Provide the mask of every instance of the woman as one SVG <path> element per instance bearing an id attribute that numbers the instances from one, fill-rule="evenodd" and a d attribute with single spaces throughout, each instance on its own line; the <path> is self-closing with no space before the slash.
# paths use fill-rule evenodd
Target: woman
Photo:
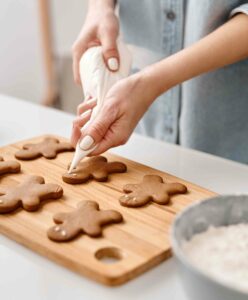
<path id="1" fill-rule="evenodd" d="M 141 63 L 145 61 L 149 65 L 140 70 L 143 66 L 137 64 L 138 72 L 120 81 L 110 89 L 104 102 L 103 108 L 92 123 L 82 134 L 85 149 L 99 142 L 99 146 L 91 155 L 97 155 L 113 147 L 126 143 L 139 121 L 144 116 L 137 129 L 140 132 L 175 143 L 243 162 L 248 164 L 248 61 L 243 59 L 248 58 L 248 5 L 246 1 L 228 0 L 168 0 L 164 1 L 144 0 L 119 0 L 120 27 L 124 36 L 124 41 L 133 45 L 134 53 L 139 53 L 134 63 L 142 56 Z M 104 59 L 108 68 L 113 71 L 118 70 L 119 59 L 116 41 L 119 34 L 119 21 L 114 11 L 115 5 L 114 0 L 90 0 L 86 21 L 73 47 L 73 66 L 75 81 L 80 84 L 78 63 L 87 48 L 97 45 L 102 45 Z M 87 101 L 78 106 L 79 117 L 74 121 L 72 140 L 74 145 L 81 135 L 80 129 L 89 118 L 89 114 L 80 117 L 82 113 L 94 107 L 95 101 Z"/>

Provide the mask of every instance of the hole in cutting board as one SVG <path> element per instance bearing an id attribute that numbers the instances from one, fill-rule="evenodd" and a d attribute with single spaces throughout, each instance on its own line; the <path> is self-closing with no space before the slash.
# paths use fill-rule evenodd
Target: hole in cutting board
<path id="1" fill-rule="evenodd" d="M 115 247 L 105 247 L 107 248 L 102 248 L 96 251 L 95 255 L 96 259 L 100 261 L 105 264 L 112 264 L 116 263 L 122 259 L 123 257 L 122 251 L 119 249 Z"/>

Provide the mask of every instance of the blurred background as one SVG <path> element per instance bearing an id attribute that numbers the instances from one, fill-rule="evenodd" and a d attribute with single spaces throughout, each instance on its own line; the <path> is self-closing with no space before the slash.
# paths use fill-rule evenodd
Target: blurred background
<path id="1" fill-rule="evenodd" d="M 5 24 L 0 29 L 1 44 L 0 51 L 0 93 L 9 95 L 24 99 L 32 102 L 50 106 L 55 106 L 66 111 L 75 113 L 77 104 L 82 100 L 82 92 L 80 88 L 74 84 L 73 80 L 72 71 L 71 46 L 76 38 L 83 24 L 87 8 L 87 0 L 5 0 L 0 2 L 0 14 L 1 24 Z"/>

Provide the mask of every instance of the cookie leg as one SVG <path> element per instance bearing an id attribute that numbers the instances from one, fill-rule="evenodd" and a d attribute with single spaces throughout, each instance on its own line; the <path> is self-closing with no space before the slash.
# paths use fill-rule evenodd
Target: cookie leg
<path id="1" fill-rule="evenodd" d="M 163 193 L 161 194 L 153 194 L 153 201 L 158 204 L 163 205 L 168 204 L 168 203 L 170 200 L 170 198 L 168 194 L 163 194 Z"/>
<path id="2" fill-rule="evenodd" d="M 52 159 L 56 157 L 57 155 L 57 153 L 55 149 L 45 149 L 47 150 L 43 150 L 42 154 L 45 158 L 50 159 Z"/>
<path id="3" fill-rule="evenodd" d="M 34 197 L 30 196 L 22 199 L 22 204 L 23 208 L 27 211 L 34 211 L 38 210 L 40 204 L 40 200 L 39 197 L 33 196 Z"/>
<path id="4" fill-rule="evenodd" d="M 98 181 L 107 181 L 108 179 L 108 174 L 107 172 L 102 170 L 97 170 L 99 171 L 94 171 L 93 174 L 94 179 Z"/>
<path id="5" fill-rule="evenodd" d="M 88 226 L 86 227 L 88 228 L 84 228 L 84 232 L 88 235 L 92 237 L 97 237 L 102 235 L 102 230 L 100 226 L 101 225 L 96 224 L 92 224 Z"/>

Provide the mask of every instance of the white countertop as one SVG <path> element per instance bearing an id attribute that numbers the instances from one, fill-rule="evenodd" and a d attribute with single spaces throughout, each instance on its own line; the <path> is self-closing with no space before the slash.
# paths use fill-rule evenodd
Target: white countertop
<path id="1" fill-rule="evenodd" d="M 113 288 L 106 287 L 80 276 L 42 257 L 6 238 L 1 235 L 0 240 L 0 298 L 4 300 L 28 299 L 45 300 L 81 299 L 86 300 L 104 299 L 108 300 L 119 299 L 139 300 L 154 299 L 187 300 L 177 273 L 174 258 L 170 259 L 136 279 L 122 286 Z M 151 139 L 134 134 L 126 145 L 112 150 L 112 152 L 175 175 L 219 193 L 248 193 L 248 166 L 195 151 Z M 0 95 L 0 146 L 39 135 L 49 133 L 69 137 L 73 116 L 56 110 L 42 107 L 20 100 Z"/>

